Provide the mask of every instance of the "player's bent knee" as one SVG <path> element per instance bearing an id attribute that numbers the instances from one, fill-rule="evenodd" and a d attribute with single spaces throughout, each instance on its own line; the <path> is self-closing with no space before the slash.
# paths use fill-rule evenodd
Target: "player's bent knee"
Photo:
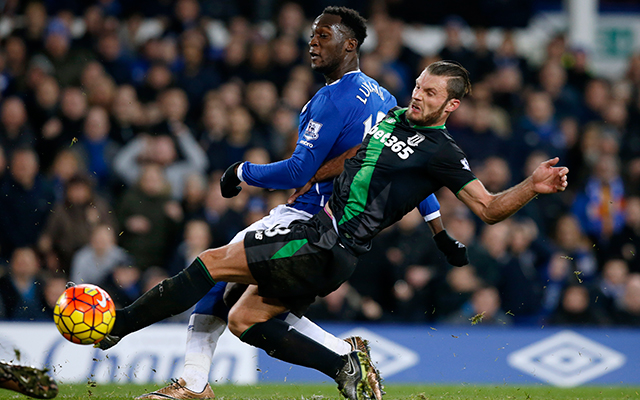
<path id="1" fill-rule="evenodd" d="M 252 321 L 247 312 L 247 311 L 239 307 L 232 307 L 229 312 L 228 319 L 228 328 L 235 336 L 239 337 L 249 328 L 256 322 Z"/>

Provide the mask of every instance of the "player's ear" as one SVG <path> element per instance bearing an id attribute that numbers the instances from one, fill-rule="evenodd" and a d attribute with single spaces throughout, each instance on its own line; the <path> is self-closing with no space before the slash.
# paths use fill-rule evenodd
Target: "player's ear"
<path id="1" fill-rule="evenodd" d="M 348 52 L 352 52 L 357 50 L 358 43 L 357 39 L 353 38 L 348 38 L 345 43 L 346 51 Z"/>
<path id="2" fill-rule="evenodd" d="M 458 108 L 460 104 L 460 100 L 455 98 L 453 99 L 448 100 L 447 105 L 445 108 L 445 111 L 449 112 L 453 112 L 454 111 Z"/>

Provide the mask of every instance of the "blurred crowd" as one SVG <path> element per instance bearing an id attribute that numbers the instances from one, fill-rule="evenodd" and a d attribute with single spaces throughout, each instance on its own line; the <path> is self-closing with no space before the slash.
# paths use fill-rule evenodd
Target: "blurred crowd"
<path id="1" fill-rule="evenodd" d="M 11 28 L 0 40 L 0 320 L 47 320 L 67 280 L 102 285 L 122 307 L 166 277 L 183 270 L 203 249 L 225 245 L 236 233 L 287 199 L 289 192 L 247 188 L 230 201 L 221 197 L 218 180 L 226 167 L 241 159 L 263 164 L 289 157 L 296 143 L 299 110 L 325 82 L 310 70 L 306 43 L 311 21 L 320 12 L 305 3 L 266 1 L 268 15 L 257 16 L 259 1 L 221 1 L 169 0 L 125 2 L 121 0 L 5 2 L 5 20 Z M 439 59 L 459 60 L 471 73 L 473 93 L 449 119 L 447 128 L 467 155 L 472 169 L 491 192 L 500 192 L 527 176 L 541 161 L 556 156 L 571 170 L 568 191 L 534 199 L 511 219 L 493 226 L 484 225 L 446 189 L 438 192 L 444 224 L 451 235 L 468 246 L 471 264 L 458 269 L 447 265 L 419 214 L 415 211 L 379 235 L 351 279 L 338 290 L 313 304 L 308 316 L 317 320 L 427 322 L 431 323 L 517 325 L 640 325 L 640 192 L 640 54 L 630 57 L 625 75 L 611 81 L 591 74 L 589 53 L 570 47 L 561 32 L 548 40 L 544 62 L 534 65 L 518 51 L 514 33 L 505 29 L 500 46 L 490 49 L 485 28 L 470 28 L 458 17 L 442 22 L 447 41 L 437 54 L 418 54 L 403 43 L 403 22 L 389 14 L 383 0 L 359 10 L 368 17 L 370 33 L 377 39 L 361 56 L 361 69 L 393 93 L 401 105 L 407 104 L 416 77 L 427 64 Z M 462 31 L 472 29 L 475 39 L 471 47 L 462 43 Z"/>

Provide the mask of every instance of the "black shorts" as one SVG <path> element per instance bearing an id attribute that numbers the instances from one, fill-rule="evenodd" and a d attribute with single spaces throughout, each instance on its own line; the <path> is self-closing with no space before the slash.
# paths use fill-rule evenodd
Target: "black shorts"
<path id="1" fill-rule="evenodd" d="M 340 243 L 338 235 L 334 229 L 330 217 L 323 211 L 307 221 L 294 221 L 286 228 L 277 226 L 268 230 L 260 230 L 246 233 L 244 240 L 245 251 L 250 271 L 258 284 L 259 294 L 264 297 L 276 298 L 283 302 L 295 315 L 302 315 L 315 300 L 316 296 L 325 296 L 335 290 L 352 275 L 357 263 L 357 257 L 350 252 Z"/>

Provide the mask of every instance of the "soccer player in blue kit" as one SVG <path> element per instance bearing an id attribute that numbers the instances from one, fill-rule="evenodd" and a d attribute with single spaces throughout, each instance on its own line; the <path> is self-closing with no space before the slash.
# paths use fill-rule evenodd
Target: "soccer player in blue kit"
<path id="1" fill-rule="evenodd" d="M 289 189 L 303 186 L 313 178 L 318 181 L 305 193 L 296 198 L 291 204 L 277 206 L 268 215 L 237 234 L 230 243 L 242 241 L 247 231 L 262 231 L 266 235 L 276 235 L 287 228 L 291 221 L 310 218 L 321 210 L 332 193 L 333 183 L 331 179 L 323 181 L 321 175 L 314 176 L 321 166 L 329 162 L 342 164 L 349 150 L 360 145 L 365 133 L 385 116 L 388 110 L 397 105 L 396 99 L 373 79 L 362 73 L 358 66 L 358 52 L 366 36 L 365 20 L 355 11 L 342 7 L 327 7 L 314 23 L 309 43 L 312 68 L 325 76 L 327 82 L 301 110 L 298 141 L 294 152 L 289 159 L 265 165 L 258 165 L 247 162 L 231 165 L 221 179 L 221 190 L 224 197 L 233 197 L 239 193 L 241 181 L 253 186 L 272 189 Z M 228 310 L 222 299 L 227 283 L 220 282 L 198 303 L 190 319 L 184 370 L 181 378 L 173 384 L 154 392 L 138 397 L 145 399 L 198 398 L 214 398 L 208 379 L 212 359 L 218 339 L 226 327 Z M 437 245 L 453 266 L 467 264 L 466 248 L 448 236 L 440 221 L 439 206 L 435 196 L 431 195 L 420 204 L 420 211 L 434 232 Z M 289 313 L 284 316 L 284 321 L 300 332 L 339 354 L 346 354 L 367 345 L 360 338 L 338 339 L 306 318 Z M 381 400 L 382 394 L 378 373 L 370 373 L 367 379 L 374 390 L 374 397 Z M 111 337 L 99 346 L 106 349 L 118 341 Z"/>

